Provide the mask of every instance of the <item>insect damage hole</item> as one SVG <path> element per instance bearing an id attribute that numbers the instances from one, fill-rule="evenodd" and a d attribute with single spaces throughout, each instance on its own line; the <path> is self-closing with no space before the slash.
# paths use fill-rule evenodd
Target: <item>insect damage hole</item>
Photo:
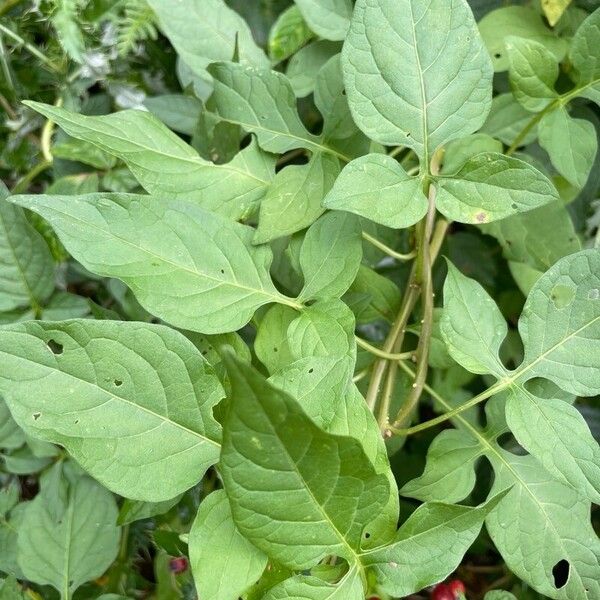
<path id="1" fill-rule="evenodd" d="M 116 387 L 120 387 L 122 384 L 123 383 L 122 380 L 116 379 L 115 378 L 113 382 Z"/>
<path id="2" fill-rule="evenodd" d="M 53 339 L 49 339 L 46 343 L 51 352 L 56 355 L 61 355 L 63 352 L 63 345 Z"/>
<path id="3" fill-rule="evenodd" d="M 557 589 L 559 589 L 565 586 L 568 580 L 570 572 L 570 563 L 566 559 L 562 559 L 554 565 L 552 569 L 552 573 L 554 580 L 554 584 Z"/>
<path id="4" fill-rule="evenodd" d="M 36 421 L 40 418 L 41 414 L 42 413 L 37 412 L 32 414 L 33 419 Z"/>

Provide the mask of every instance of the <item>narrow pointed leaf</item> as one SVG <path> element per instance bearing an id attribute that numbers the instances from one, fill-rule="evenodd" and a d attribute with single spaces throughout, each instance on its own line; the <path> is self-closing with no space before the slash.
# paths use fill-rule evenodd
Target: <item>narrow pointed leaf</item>
<path id="1" fill-rule="evenodd" d="M 149 112 L 137 110 L 127 110 L 104 116 L 84 116 L 59 108 L 35 102 L 26 102 L 26 104 L 58 124 L 70 136 L 89 142 L 124 161 L 139 182 L 149 193 L 191 201 L 206 209 L 236 219 L 248 214 L 265 194 L 274 176 L 274 158 L 260 151 L 254 142 L 243 150 L 228 164 L 216 164 L 202 159 L 194 149 L 173 133 Z"/>

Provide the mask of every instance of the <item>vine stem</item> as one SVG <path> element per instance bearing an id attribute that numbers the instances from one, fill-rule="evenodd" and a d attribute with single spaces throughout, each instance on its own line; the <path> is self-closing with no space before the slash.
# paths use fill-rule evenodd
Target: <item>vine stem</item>
<path id="1" fill-rule="evenodd" d="M 389 361 L 395 361 L 410 358 L 414 352 L 394 353 L 389 353 L 377 347 L 372 345 L 368 342 L 356 335 L 355 338 L 357 345 L 371 353 L 379 357 Z"/>
<path id="2" fill-rule="evenodd" d="M 376 238 L 367 233 L 363 231 L 362 234 L 363 239 L 389 256 L 397 260 L 402 261 L 408 261 L 416 256 L 416 251 L 414 250 L 408 253 L 400 253 L 395 251 L 391 248 Z"/>
<path id="3" fill-rule="evenodd" d="M 56 72 L 60 72 L 60 68 L 55 65 L 52 61 L 35 47 L 27 42 L 20 36 L 11 30 L 0 23 L 0 31 L 2 32 L 15 41 L 20 44 L 47 66 Z"/>
<path id="4" fill-rule="evenodd" d="M 495 384 L 483 392 L 477 395 L 470 400 L 453 409 L 449 410 L 443 414 L 439 416 L 409 428 L 403 429 L 396 428 L 393 425 L 389 428 L 392 433 L 396 435 L 408 436 L 428 429 L 446 421 L 456 416 L 487 399 L 507 387 L 506 381 L 500 381 Z M 443 405 L 447 405 L 445 399 L 426 383 L 422 386 L 432 397 Z M 403 370 L 412 378 L 416 378 L 416 373 L 403 361 L 399 361 L 398 365 Z"/>
<path id="5" fill-rule="evenodd" d="M 21 178 L 15 185 L 12 191 L 13 194 L 18 194 L 26 191 L 31 183 L 37 176 L 48 168 L 52 165 L 52 161 L 45 160 L 40 162 L 36 165 Z"/>

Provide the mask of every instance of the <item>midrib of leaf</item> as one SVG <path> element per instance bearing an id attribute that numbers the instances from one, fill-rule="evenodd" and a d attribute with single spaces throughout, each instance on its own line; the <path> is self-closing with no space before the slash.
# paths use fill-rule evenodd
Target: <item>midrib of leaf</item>
<path id="1" fill-rule="evenodd" d="M 43 367 L 51 371 L 55 371 L 63 375 L 92 387 L 105 393 L 114 399 L 134 407 L 158 419 L 164 423 L 170 424 L 195 437 L 199 438 L 200 442 L 208 442 L 218 448 L 222 447 L 219 443 L 190 429 L 183 425 L 130 400 L 120 396 L 80 377 L 51 366 L 43 365 L 25 357 L 18 357 L 19 360 L 30 363 L 39 367 Z M 15 355 L 0 350 L 0 354 L 11 357 Z M 18 332 L 12 332 L 18 334 Z"/>
<path id="2" fill-rule="evenodd" d="M 65 546 L 64 561 L 63 584 L 63 590 L 61 593 L 62 600 L 69 600 L 70 596 L 70 584 L 69 580 L 70 562 L 71 541 L 73 520 L 74 514 L 73 489 L 70 489 L 70 501 L 67 506 L 67 515 L 65 531 Z"/>
<path id="3" fill-rule="evenodd" d="M 265 296 L 273 302 L 285 304 L 297 310 L 301 309 L 302 305 L 282 295 L 268 292 L 263 288 L 254 288 L 242 285 L 236 279 L 234 282 L 222 280 L 204 273 L 190 269 L 184 266 L 169 260 L 160 254 L 157 254 L 146 248 L 141 247 L 126 239 L 117 235 L 113 232 L 101 228 L 62 211 L 52 208 L 52 211 L 76 222 L 92 228 L 109 235 L 129 246 L 160 260 L 176 268 L 200 278 L 205 278 L 216 282 L 220 285 L 235 287 L 247 291 Z"/>
<path id="4" fill-rule="evenodd" d="M 359 556 L 350 545 L 344 536 L 337 528 L 327 513 L 312 492 L 310 487 L 298 469 L 296 463 L 290 455 L 285 445 L 280 441 L 280 447 L 281 447 L 297 475 L 303 484 L 311 499 L 324 519 L 331 527 L 342 544 L 349 552 L 354 561 L 354 565 L 361 570 L 361 577 L 363 574 L 363 568 Z M 263 409 L 261 410 L 271 426 L 274 437 L 279 440 L 276 427 L 273 423 L 269 414 Z"/>
<path id="5" fill-rule="evenodd" d="M 318 151 L 326 152 L 333 155 L 347 163 L 351 162 L 351 158 L 328 146 L 319 143 L 304 137 L 298 136 L 289 132 L 284 132 L 270 129 L 262 125 L 255 125 L 236 120 L 219 115 L 219 119 L 226 122 L 237 125 L 243 128 L 250 128 L 259 130 L 268 133 L 291 138 L 302 142 L 303 146 L 307 147 L 311 147 Z"/>
<path id="6" fill-rule="evenodd" d="M 417 23 L 415 21 L 412 0 L 409 0 L 408 4 L 410 8 L 411 17 L 413 44 L 417 66 L 419 74 L 420 89 L 422 106 L 422 120 L 424 153 L 423 156 L 423 162 L 420 167 L 428 173 L 430 168 L 429 161 L 429 151 L 428 146 L 429 142 L 428 129 L 428 121 L 427 110 L 428 104 L 426 100 L 425 84 L 424 80 L 419 51 L 419 47 L 416 36 L 416 27 Z"/>
<path id="7" fill-rule="evenodd" d="M 0 222 L 5 235 L 8 247 L 12 255 L 19 274 L 22 280 L 29 298 L 31 307 L 37 312 L 41 309 L 26 278 L 25 273 L 21 266 L 21 264 L 16 254 L 15 249 L 11 242 L 8 230 L 2 214 L 0 212 Z"/>

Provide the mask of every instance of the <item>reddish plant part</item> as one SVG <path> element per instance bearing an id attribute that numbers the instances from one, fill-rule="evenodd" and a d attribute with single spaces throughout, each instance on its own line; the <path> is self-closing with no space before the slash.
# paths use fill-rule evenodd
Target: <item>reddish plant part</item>
<path id="1" fill-rule="evenodd" d="M 460 580 L 456 579 L 449 582 L 448 586 L 450 590 L 454 595 L 454 600 L 460 600 L 465 597 L 466 589 L 464 583 Z"/>
<path id="2" fill-rule="evenodd" d="M 176 557 L 171 559 L 169 563 L 169 567 L 171 571 L 175 574 L 180 574 L 184 572 L 188 569 L 188 561 L 186 557 L 182 556 Z"/>
<path id="3" fill-rule="evenodd" d="M 441 584 L 436 585 L 431 593 L 431 600 L 455 600 L 455 596 L 448 585 L 444 583 L 439 583 Z"/>

